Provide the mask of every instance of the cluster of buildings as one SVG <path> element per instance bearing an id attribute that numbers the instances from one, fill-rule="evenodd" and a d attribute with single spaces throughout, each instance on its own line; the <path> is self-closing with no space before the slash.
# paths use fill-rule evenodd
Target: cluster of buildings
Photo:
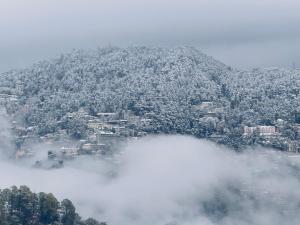
<path id="1" fill-rule="evenodd" d="M 210 101 L 205 101 L 195 105 L 194 104 L 193 111 L 196 115 L 197 121 L 199 124 L 204 125 L 214 131 L 213 133 L 208 136 L 206 136 L 207 138 L 212 140 L 215 141 L 222 139 L 224 137 L 222 134 L 225 124 L 225 119 L 224 115 L 225 115 L 223 106 L 217 104 Z"/>
<path id="2" fill-rule="evenodd" d="M 255 133 L 262 136 L 269 136 L 278 135 L 278 129 L 274 126 L 253 126 L 255 127 L 244 126 L 244 130 L 243 135 L 246 136 L 251 136 L 255 134 Z"/>
<path id="3" fill-rule="evenodd" d="M 4 105 L 8 103 L 17 102 L 18 102 L 18 97 L 16 95 L 12 94 L 0 93 L 0 105 Z"/>
<path id="4" fill-rule="evenodd" d="M 246 138 L 250 138 L 255 136 L 260 138 L 260 143 L 266 146 L 270 146 L 279 148 L 285 150 L 289 152 L 294 152 L 299 153 L 300 151 L 300 142 L 298 139 L 292 140 L 283 136 L 282 133 L 286 128 L 283 128 L 282 124 L 282 120 L 279 120 L 277 124 L 278 125 L 270 126 L 259 126 L 261 125 L 249 127 L 250 126 L 244 126 L 243 132 L 243 136 Z M 294 133 L 298 136 L 300 136 L 300 124 L 293 124 L 291 127 Z"/>
<path id="5" fill-rule="evenodd" d="M 61 129 L 56 132 L 41 136 L 37 135 L 37 127 L 26 127 L 22 126 L 16 121 L 11 121 L 11 129 L 15 137 L 16 150 L 15 157 L 17 159 L 31 157 L 35 154 L 31 146 L 39 144 L 45 144 L 49 146 L 49 150 L 48 159 L 58 161 L 72 159 L 81 155 L 92 155 L 96 157 L 101 157 L 111 154 L 117 150 L 129 140 L 147 135 L 146 130 L 150 130 L 152 120 L 151 115 L 142 117 L 134 115 L 131 111 L 111 112 L 100 112 L 95 115 L 91 115 L 82 108 L 76 112 L 68 113 L 66 117 L 68 121 L 77 120 L 84 121 L 86 128 L 86 139 L 77 141 L 71 140 L 67 130 Z M 291 152 L 300 152 L 300 142 L 297 140 L 291 140 L 286 138 L 282 135 L 284 121 L 278 120 L 275 126 L 243 126 L 243 138 L 259 137 L 261 144 L 265 146 L 275 146 Z M 225 120 L 225 109 L 221 106 L 209 101 L 205 101 L 193 106 L 193 110 L 198 119 L 199 124 L 206 124 L 212 131 L 205 137 L 217 142 L 224 138 Z M 18 103 L 18 99 L 16 95 L 0 91 L 0 105 L 7 109 L 7 105 L 13 105 Z M 294 124 L 293 128 L 300 137 L 300 124 Z M 63 166 L 61 162 L 56 165 Z M 36 165 L 40 165 L 39 161 Z"/>
<path id="6" fill-rule="evenodd" d="M 109 157 L 117 151 L 130 140 L 146 135 L 146 132 L 136 129 L 136 125 L 149 126 L 151 122 L 151 119 L 143 118 L 136 116 L 129 112 L 115 113 L 100 112 L 93 116 L 88 114 L 84 109 L 81 109 L 77 112 L 69 113 L 66 115 L 68 120 L 77 119 L 85 121 L 87 129 L 86 132 L 86 139 L 76 140 L 71 140 L 66 130 L 62 130 L 43 136 L 36 135 L 36 127 L 20 127 L 16 121 L 12 121 L 12 130 L 16 137 L 16 159 L 31 157 L 34 155 L 34 151 L 32 150 L 32 146 L 38 146 L 42 144 L 44 149 L 47 145 L 48 153 L 48 161 L 51 161 L 55 164 L 47 166 L 47 168 L 60 168 L 63 164 L 63 160 L 68 160 L 73 159 L 81 155 L 90 155 L 99 158 Z M 35 167 L 42 167 L 44 162 L 42 160 L 38 160 L 35 165 Z"/>
<path id="7" fill-rule="evenodd" d="M 246 143 L 251 144 L 254 139 L 256 143 L 263 145 L 261 146 L 271 147 L 289 152 L 300 153 L 300 124 L 292 124 L 281 119 L 278 119 L 274 124 L 269 126 L 265 125 L 245 126 L 242 127 L 242 136 Z M 210 101 L 205 101 L 198 104 L 194 105 L 193 109 L 197 116 L 199 124 L 209 127 L 211 129 L 209 133 L 210 134 L 205 137 L 211 140 L 217 142 L 221 141 L 225 137 L 224 133 L 224 129 L 226 129 L 225 119 L 224 116 L 226 115 L 225 110 L 222 106 Z M 295 138 L 292 138 L 293 135 L 288 134 L 289 131 L 294 134 Z"/>

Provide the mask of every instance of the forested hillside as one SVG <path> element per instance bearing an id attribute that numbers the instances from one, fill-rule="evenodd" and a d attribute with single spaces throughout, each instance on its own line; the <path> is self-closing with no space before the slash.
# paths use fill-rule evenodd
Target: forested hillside
<path id="1" fill-rule="evenodd" d="M 42 193 L 37 194 L 32 192 L 28 187 L 24 186 L 17 188 L 15 186 L 9 189 L 0 190 L 0 225 L 69 225 L 105 225 L 105 223 L 100 223 L 93 219 L 82 220 L 76 212 L 75 208 L 70 200 L 66 199 L 61 202 L 58 201 L 52 194 Z"/>
<path id="2" fill-rule="evenodd" d="M 15 89 L 20 97 L 21 106 L 18 110 L 22 113 L 23 120 L 30 126 L 37 125 L 41 134 L 52 132 L 57 129 L 55 122 L 62 119 L 69 112 L 75 112 L 83 106 L 92 115 L 98 112 L 113 112 L 125 109 L 131 110 L 140 116 L 150 112 L 155 119 L 153 132 L 178 132 L 185 133 L 190 132 L 193 127 L 190 120 L 191 116 L 191 106 L 206 101 L 221 101 L 221 87 L 219 83 L 219 77 L 228 74 L 226 66 L 192 48 L 161 49 L 139 48 L 120 49 L 116 48 L 106 48 L 93 51 L 76 51 L 53 60 L 41 62 L 28 69 L 21 71 L 10 72 L 2 75 L 4 85 Z"/>
<path id="3" fill-rule="evenodd" d="M 140 117 L 151 119 L 151 123 L 145 131 L 149 133 L 171 133 L 190 134 L 200 137 L 209 137 L 213 134 L 222 135 L 221 142 L 234 145 L 235 141 L 242 141 L 243 126 L 266 125 L 274 125 L 278 119 L 283 120 L 288 132 L 282 134 L 291 139 L 297 138 L 298 133 L 292 129 L 292 124 L 300 123 L 300 98 L 299 94 L 300 86 L 300 72 L 296 70 L 274 69 L 256 69 L 249 71 L 237 71 L 191 47 L 165 48 L 149 48 L 145 47 L 115 48 L 110 47 L 89 51 L 74 51 L 52 60 L 40 62 L 25 70 L 7 72 L 1 75 L 1 86 L 7 88 L 18 96 L 18 104 L 7 107 L 27 126 L 37 126 L 37 133 L 41 135 L 55 132 L 61 129 L 67 129 L 71 134 L 73 129 L 82 130 L 79 136 L 84 136 L 85 125 L 83 121 L 68 121 L 67 113 L 84 109 L 91 115 L 95 115 L 99 112 L 120 112 L 129 111 Z M 209 113 L 203 113 L 203 103 L 210 103 Z"/>
<path id="4" fill-rule="evenodd" d="M 270 68 L 268 69 L 254 69 L 251 71 L 240 71 L 232 74 L 231 78 L 224 81 L 226 86 L 230 89 L 231 95 L 230 99 L 233 111 L 233 114 L 238 115 L 244 123 L 252 124 L 262 124 L 271 125 L 278 119 L 283 119 L 292 122 L 300 122 L 296 117 L 299 112 L 300 102 L 300 98 L 299 94 L 300 90 L 300 70 L 290 70 L 274 68 Z"/>

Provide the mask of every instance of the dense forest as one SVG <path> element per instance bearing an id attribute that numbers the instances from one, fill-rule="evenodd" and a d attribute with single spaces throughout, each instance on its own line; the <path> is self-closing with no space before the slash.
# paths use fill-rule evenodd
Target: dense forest
<path id="1" fill-rule="evenodd" d="M 40 62 L 27 69 L 7 72 L 1 75 L 0 84 L 2 93 L 9 92 L 18 96 L 18 104 L 8 106 L 9 110 L 17 115 L 19 120 L 27 126 L 35 126 L 39 135 L 56 132 L 61 129 L 66 129 L 71 133 L 82 131 L 79 136 L 84 136 L 85 124 L 79 120 L 68 121 L 67 113 L 84 109 L 91 115 L 95 115 L 99 112 L 115 112 L 130 111 L 141 117 L 150 118 L 152 121 L 145 131 L 149 133 L 171 133 L 188 134 L 200 137 L 208 137 L 214 133 L 224 136 L 221 142 L 235 146 L 237 142 L 248 144 L 252 141 L 242 139 L 242 131 L 244 126 L 264 125 L 275 125 L 277 120 L 284 121 L 285 131 L 282 135 L 292 140 L 297 138 L 299 134 L 292 128 L 291 124 L 300 123 L 300 70 L 294 70 L 273 68 L 269 69 L 255 69 L 248 71 L 241 71 L 231 68 L 191 47 L 163 48 L 134 47 L 126 48 L 106 47 L 88 51 L 77 50 L 54 59 Z M 214 106 L 214 117 L 204 116 L 197 108 L 204 102 L 209 102 Z"/>
<path id="2" fill-rule="evenodd" d="M 21 186 L 20 189 L 14 186 L 9 189 L 0 190 L 0 225 L 69 225 L 104 225 L 107 223 L 100 223 L 95 220 L 91 218 L 83 221 L 77 213 L 74 206 L 70 200 L 65 199 L 60 203 L 52 194 L 42 193 L 37 194 L 32 192 L 29 188 L 25 186 Z"/>

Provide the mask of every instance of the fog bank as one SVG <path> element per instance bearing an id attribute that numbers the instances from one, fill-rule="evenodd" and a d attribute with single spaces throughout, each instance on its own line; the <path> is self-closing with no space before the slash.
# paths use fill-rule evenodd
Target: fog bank
<path id="1" fill-rule="evenodd" d="M 298 224 L 299 218 L 300 200 L 299 161 L 298 157 L 289 157 L 285 154 L 268 150 L 253 150 L 239 154 L 205 141 L 183 136 L 161 136 L 159 137 L 147 137 L 131 144 L 124 150 L 120 160 L 120 164 L 116 166 L 103 161 L 94 160 L 90 158 L 82 158 L 67 163 L 65 168 L 56 170 L 41 170 L 2 160 L 0 164 L 0 188 L 8 187 L 12 185 L 27 185 L 34 191 L 41 191 L 52 192 L 59 198 L 69 198 L 73 201 L 80 213 L 85 216 L 92 216 L 113 225 L 153 225 L 178 224 L 195 225 L 199 224 L 242 225 L 265 225 Z"/>

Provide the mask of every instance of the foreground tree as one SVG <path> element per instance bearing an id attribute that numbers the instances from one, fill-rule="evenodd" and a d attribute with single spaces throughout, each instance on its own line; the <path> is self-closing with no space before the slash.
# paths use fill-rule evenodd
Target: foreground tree
<path id="1" fill-rule="evenodd" d="M 36 194 L 31 192 L 29 188 L 25 186 L 21 186 L 20 189 L 15 186 L 9 189 L 0 190 L 0 225 L 69 225 L 105 225 L 105 223 L 100 223 L 93 219 L 89 219 L 85 221 L 81 220 L 80 216 L 76 212 L 76 210 L 73 204 L 70 200 L 66 199 L 61 202 L 58 201 L 53 194 L 42 193 Z"/>

